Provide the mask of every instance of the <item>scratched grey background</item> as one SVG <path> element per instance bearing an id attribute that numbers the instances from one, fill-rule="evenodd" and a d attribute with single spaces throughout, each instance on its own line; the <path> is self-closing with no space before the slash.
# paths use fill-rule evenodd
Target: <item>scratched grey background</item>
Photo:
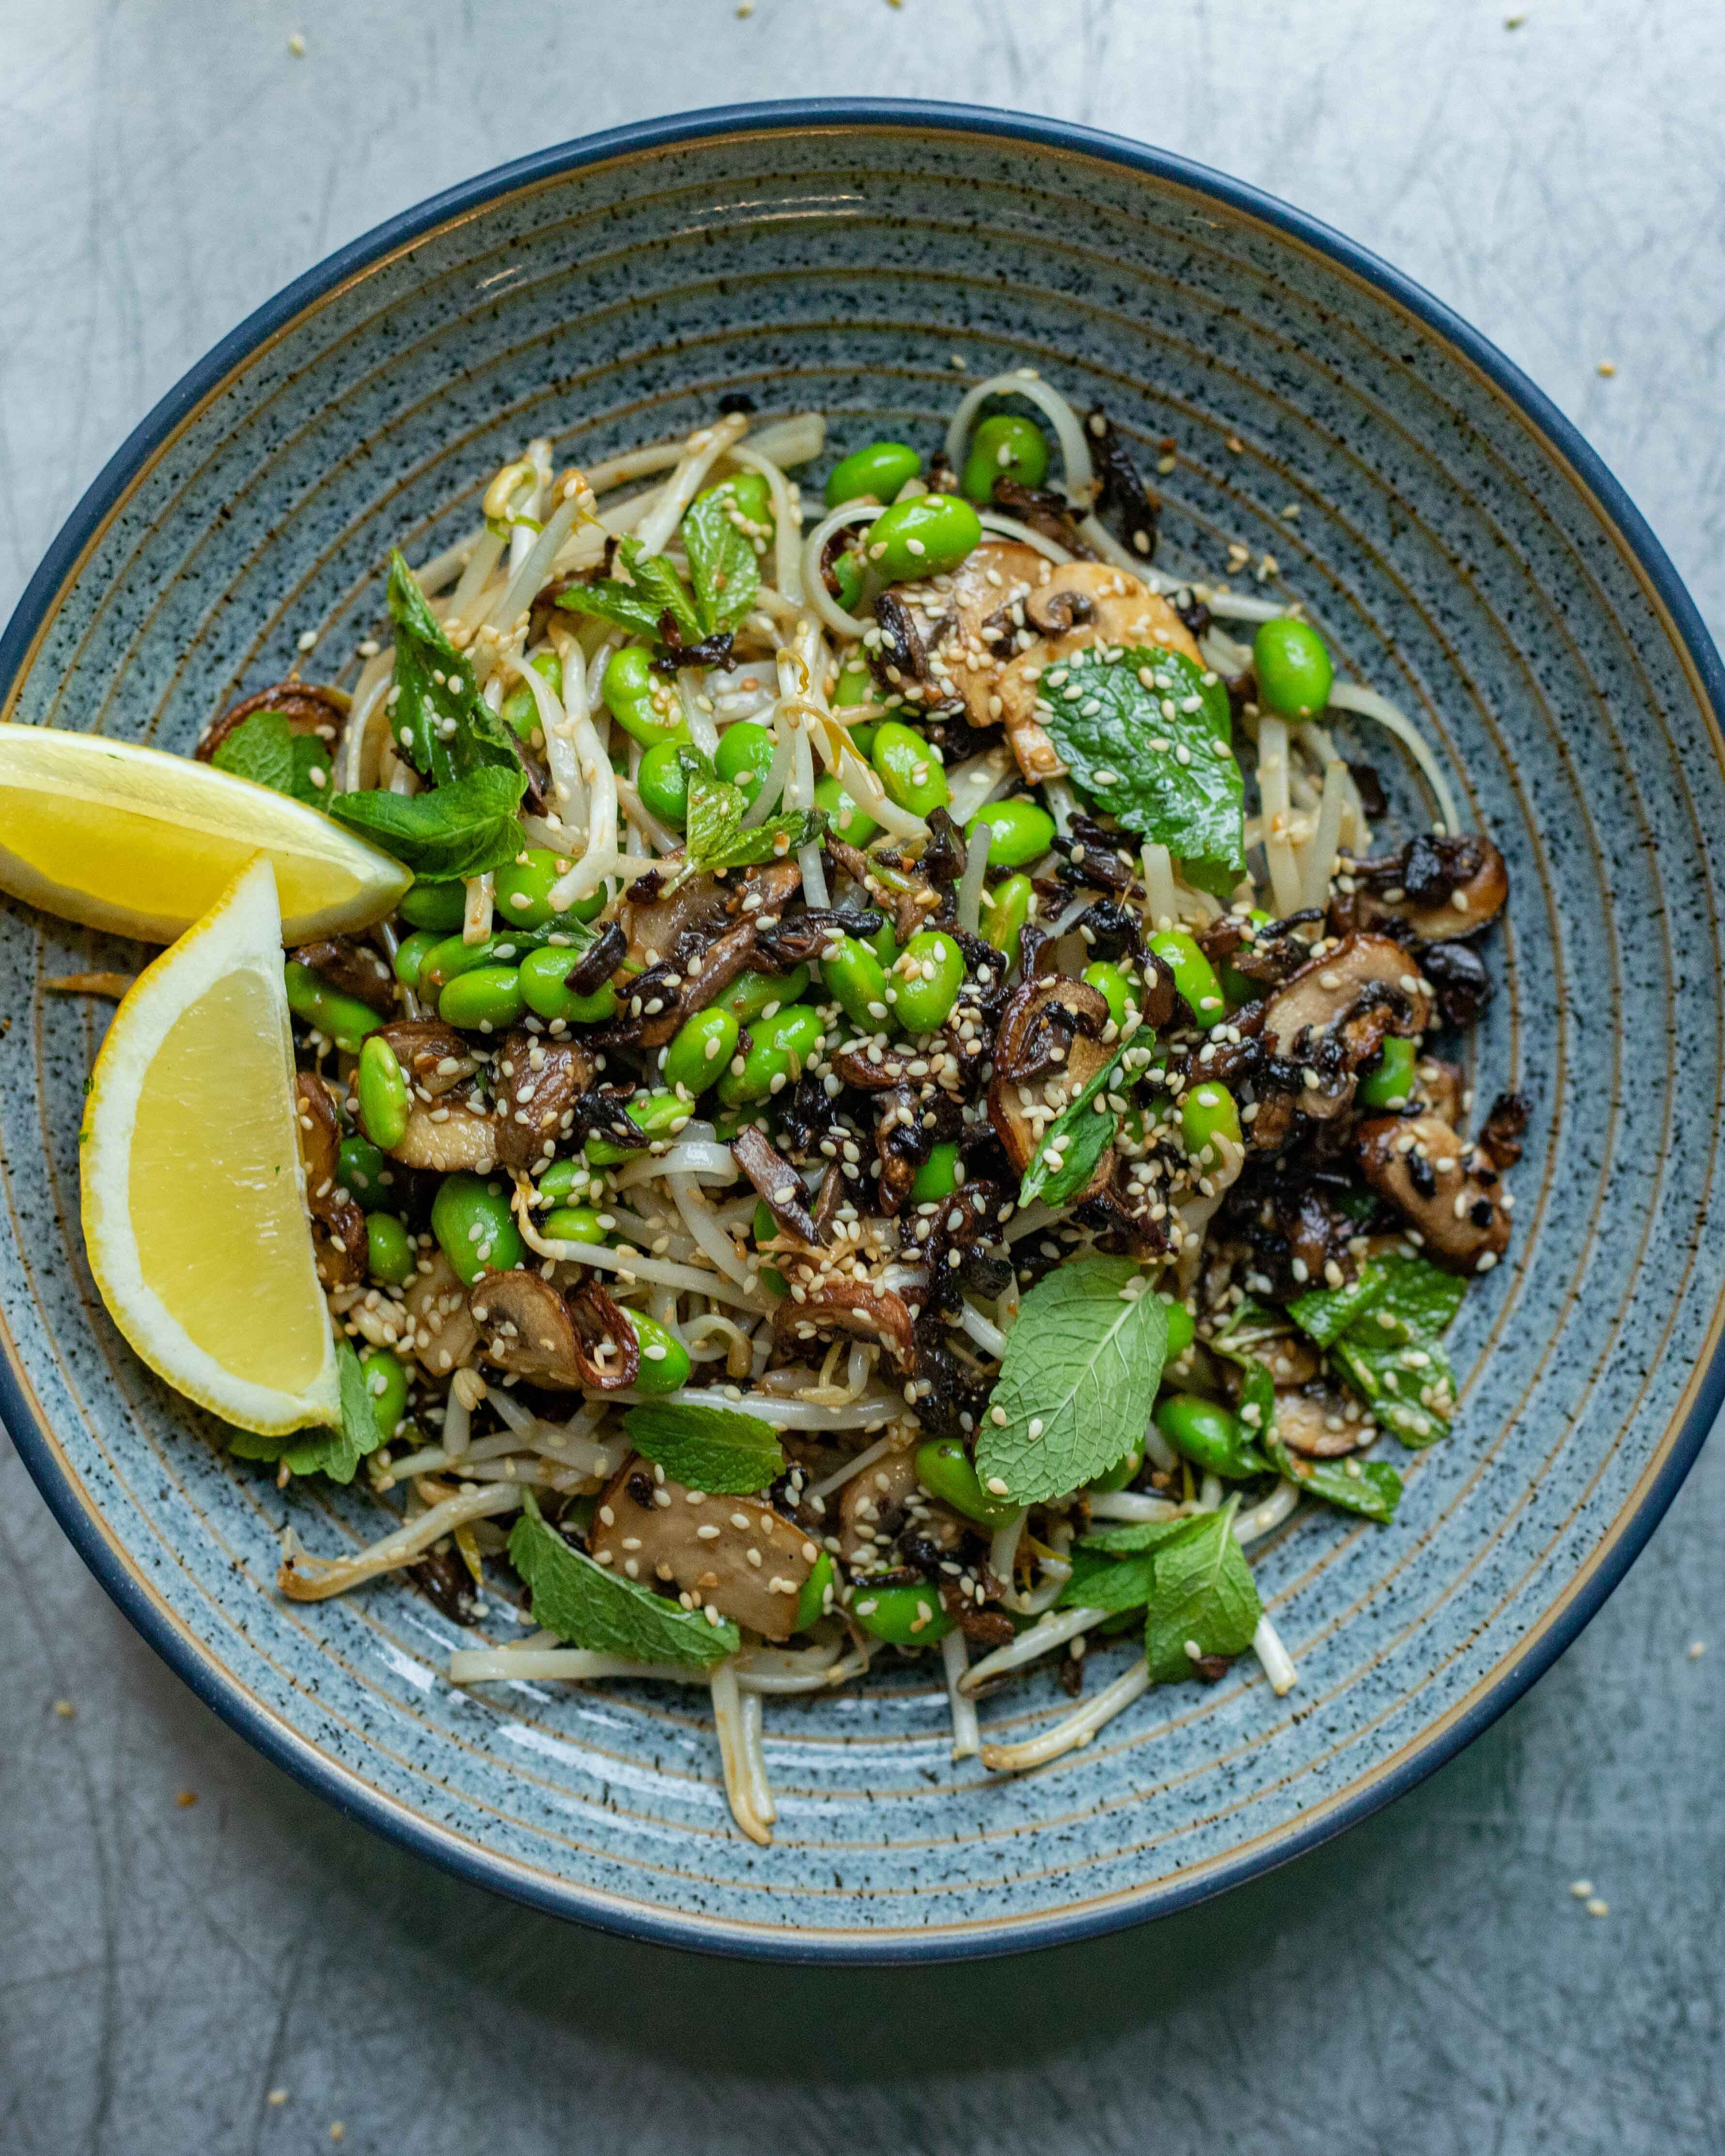
<path id="1" fill-rule="evenodd" d="M 1720 1806 L 1725 1454 L 1716 1441 L 1625 1588 L 1538 1690 L 1421 1790 L 1341 1841 L 1222 1902 L 1094 1946 L 965 1969 L 845 1974 L 719 1964 L 574 1932 L 458 1885 L 343 1820 L 249 1752 L 159 1666 L 81 1569 L 10 1452 L 0 1455 L 0 2143 L 19 2156 L 376 2151 L 391 2155 L 853 2148 L 952 2155 L 979 2148 L 1307 2156 L 1686 2153 L 1725 2148 L 1725 1816 Z M 1720 494 L 1725 285 L 1725 13 L 1716 0 L 630 0 L 616 10 L 561 0 L 3 0 L 0 42 L 0 615 L 84 487 L 138 417 L 209 344 L 289 278 L 382 218 L 506 156 L 640 116 L 757 95 L 853 91 L 941 96 L 1052 112 L 1158 141 L 1276 190 L 1393 258 L 1493 336 L 1579 422 L 1645 508 L 1719 634 L 1725 627 Z M 1595 1920 L 1568 1892 L 1583 1876 L 1611 1906 Z"/>

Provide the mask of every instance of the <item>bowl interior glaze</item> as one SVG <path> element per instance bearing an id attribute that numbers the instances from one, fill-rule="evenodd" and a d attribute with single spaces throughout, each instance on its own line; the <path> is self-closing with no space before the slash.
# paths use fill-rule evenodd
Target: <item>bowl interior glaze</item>
<path id="1" fill-rule="evenodd" d="M 471 522 L 486 475 L 536 432 L 576 462 L 687 428 L 743 390 L 767 413 L 822 408 L 839 451 L 885 432 L 932 449 L 968 377 L 1027 365 L 1122 424 L 1147 470 L 1166 453 L 1163 562 L 1223 574 L 1230 541 L 1274 558 L 1267 588 L 1301 596 L 1347 669 L 1419 713 L 1474 819 L 1508 856 L 1514 895 L 1492 957 L 1502 990 L 1471 1047 L 1480 1100 L 1515 1085 L 1533 1104 L 1511 1260 L 1470 1295 L 1452 1342 L 1465 1401 L 1453 1437 L 1419 1460 L 1391 1530 L 1303 1515 L 1280 1531 L 1258 1570 L 1302 1683 L 1277 1702 L 1249 1657 L 1219 1686 L 1153 1693 L 1058 1766 L 1009 1782 L 949 1762 L 943 1696 L 925 1668 L 905 1666 L 860 1694 L 767 1707 L 778 1839 L 759 1851 L 730 1828 L 703 1693 L 521 1684 L 464 1695 L 437 1674 L 455 1630 L 416 1593 L 386 1587 L 320 1606 L 286 1606 L 272 1589 L 282 1522 L 329 1553 L 376 1532 L 376 1512 L 341 1492 L 278 1491 L 129 1356 L 94 1295 L 76 1225 L 79 1100 L 105 1009 L 42 993 L 41 976 L 138 957 L 14 906 L 0 926 L 0 1138 L 9 1229 L 0 1259 L 8 1424 L 62 1519 L 110 1589 L 202 1694 L 279 1760 L 360 1815 L 501 1890 L 591 1922 L 680 1943 L 835 1958 L 973 1953 L 1055 1940 L 1162 1910 L 1284 1859 L 1428 1772 L 1531 1681 L 1609 1591 L 1674 1491 L 1720 1398 L 1722 1009 L 1717 834 L 1725 829 L 1717 658 L 1656 543 L 1579 439 L 1491 347 L 1389 271 L 1277 204 L 1160 155 L 1048 124 L 927 108 L 829 106 L 702 116 L 576 145 L 475 183 L 347 250 L 235 333 L 138 431 L 67 528 L 0 648 L 8 716 L 187 748 L 214 711 L 293 665 L 328 679 L 377 625 L 385 549 L 422 559 Z M 1046 1676 L 986 1702 L 988 1730 L 1024 1734 L 1066 1705 Z M 1404 820 L 1430 813 L 1403 772 Z M 1353 733 L 1389 768 L 1383 736 Z"/>

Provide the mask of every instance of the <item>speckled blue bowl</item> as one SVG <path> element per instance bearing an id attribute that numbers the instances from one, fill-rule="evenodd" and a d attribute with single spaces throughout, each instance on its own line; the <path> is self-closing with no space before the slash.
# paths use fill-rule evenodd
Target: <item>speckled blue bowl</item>
<path id="1" fill-rule="evenodd" d="M 385 547 L 423 557 L 470 521 L 485 475 L 535 432 L 581 460 L 696 423 L 732 389 L 771 409 L 824 408 L 841 448 L 884 431 L 932 446 L 967 372 L 1028 364 L 1122 421 L 1147 463 L 1167 437 L 1166 558 L 1220 572 L 1230 540 L 1273 555 L 1349 669 L 1419 711 L 1515 877 L 1496 963 L 1506 986 L 1473 1045 L 1479 1089 L 1520 1085 L 1535 1104 L 1512 1260 L 1471 1294 L 1455 1342 L 1466 1399 L 1453 1438 L 1420 1461 L 1393 1529 L 1299 1517 L 1262 1557 L 1260 1576 L 1303 1682 L 1278 1703 L 1248 1660 L 1219 1686 L 1153 1694 L 1057 1767 L 1008 1783 L 950 1764 L 942 1696 L 921 1668 L 820 1704 L 769 1703 L 768 1748 L 782 1820 L 768 1851 L 731 1829 L 706 1718 L 685 1694 L 519 1685 L 469 1697 L 436 1674 L 454 1632 L 418 1595 L 388 1586 L 324 1606 L 285 1607 L 271 1586 L 283 1519 L 331 1552 L 374 1531 L 364 1500 L 274 1489 L 131 1358 L 96 1301 L 76 1230 L 75 1128 L 102 1011 L 40 993 L 39 976 L 134 957 L 16 907 L 0 927 L 0 1142 L 11 1228 L 0 1257 L 5 1420 L 67 1531 L 120 1604 L 200 1694 L 270 1756 L 357 1815 L 470 1876 L 546 1908 L 649 1938 L 757 1953 L 847 1959 L 973 1955 L 1070 1938 L 1169 1909 L 1287 1858 L 1402 1791 L 1485 1726 L 1550 1663 L 1624 1573 L 1692 1461 L 1722 1392 L 1720 663 L 1669 562 L 1598 459 L 1503 357 L 1402 277 L 1283 205 L 1165 155 L 1054 124 L 932 106 L 767 105 L 650 124 L 545 153 L 452 192 L 360 241 L 284 292 L 197 367 L 128 441 L 62 532 L 0 645 L 7 716 L 186 747 L 235 691 L 280 677 L 311 630 L 311 675 L 336 670 L 376 623 Z M 1064 1703 L 1047 1678 L 988 1702 L 989 1725 L 1022 1734 Z"/>

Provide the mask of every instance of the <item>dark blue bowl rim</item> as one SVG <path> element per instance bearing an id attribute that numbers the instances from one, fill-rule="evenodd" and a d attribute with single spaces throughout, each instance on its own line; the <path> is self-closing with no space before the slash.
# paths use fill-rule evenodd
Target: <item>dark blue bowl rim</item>
<path id="1" fill-rule="evenodd" d="M 1660 1466 L 1580 1587 L 1457 1714 L 1336 1804 L 1230 1859 L 1080 1912 L 930 1933 L 809 1937 L 619 1905 L 494 1856 L 400 1809 L 280 1724 L 167 1617 L 121 1559 L 62 1466 L 55 1445 L 6 1360 L 0 1360 L 0 1419 L 73 1546 L 122 1612 L 195 1693 L 264 1755 L 343 1812 L 460 1876 L 547 1912 L 652 1943 L 753 1958 L 837 1964 L 936 1962 L 1043 1948 L 1090 1938 L 1191 1905 L 1306 1853 L 1402 1795 L 1471 1742 L 1543 1675 L 1612 1594 L 1674 1498 L 1725 1401 L 1725 1337 L 1718 1337 Z M 516 190 L 610 159 L 734 134 L 813 128 L 905 128 L 1017 141 L 1099 160 L 1209 197 L 1287 235 L 1391 299 L 1476 367 L 1522 413 L 1589 493 L 1666 611 L 1718 728 L 1725 714 L 1725 667 L 1692 598 L 1653 532 L 1614 475 L 1565 415 L 1496 346 L 1417 283 L 1368 249 L 1281 199 L 1183 157 L 1079 125 L 1034 116 L 931 101 L 832 97 L 723 106 L 635 122 L 535 152 L 452 187 L 372 229 L 294 280 L 213 347 L 141 420 L 91 485 L 54 541 L 0 638 L 1 710 L 70 570 L 132 478 L 166 437 L 250 353 L 335 286 L 446 222 Z"/>

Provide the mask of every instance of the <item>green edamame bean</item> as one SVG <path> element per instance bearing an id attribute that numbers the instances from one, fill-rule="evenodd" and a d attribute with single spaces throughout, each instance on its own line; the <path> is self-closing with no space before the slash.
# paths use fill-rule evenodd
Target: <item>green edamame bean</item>
<path id="1" fill-rule="evenodd" d="M 1333 679 L 1332 664 L 1323 641 L 1308 624 L 1291 619 L 1279 618 L 1261 624 L 1254 639 L 1254 666 L 1260 705 L 1285 717 L 1299 721 L 1312 716 L 1326 709 Z"/>
<path id="2" fill-rule="evenodd" d="M 623 731 L 649 748 L 680 731 L 684 723 L 680 706 L 671 684 L 652 672 L 649 653 L 639 645 L 629 645 L 615 651 L 608 661 L 601 690 L 602 699 Z"/>
<path id="3" fill-rule="evenodd" d="M 751 800 L 764 779 L 776 752 L 776 737 L 770 729 L 745 720 L 729 726 L 721 737 L 714 762 L 717 777 L 737 786 Z"/>
<path id="4" fill-rule="evenodd" d="M 458 1028 L 489 1033 L 506 1029 L 517 1022 L 526 1009 L 517 968 L 505 966 L 485 966 L 459 974 L 444 987 L 438 998 L 438 1015 L 446 1023 Z"/>
<path id="5" fill-rule="evenodd" d="M 385 1022 L 380 1015 L 358 999 L 343 993 L 298 961 L 289 959 L 285 965 L 286 993 L 290 1009 L 344 1052 L 357 1054 L 363 1039 Z"/>
<path id="6" fill-rule="evenodd" d="M 866 660 L 855 657 L 845 664 L 841 670 L 831 699 L 834 709 L 845 709 L 870 703 L 875 700 L 875 683 Z M 860 737 L 868 722 L 851 728 L 851 737 L 860 754 L 867 755 L 868 747 Z"/>
<path id="7" fill-rule="evenodd" d="M 745 970 L 715 1001 L 715 1006 L 730 1012 L 742 1025 L 751 1026 L 767 1014 L 797 1002 L 809 986 L 809 973 L 807 966 L 799 966 L 783 977 Z"/>
<path id="8" fill-rule="evenodd" d="M 466 899 L 465 885 L 459 881 L 415 881 L 398 903 L 398 911 L 413 927 L 436 931 L 444 935 L 460 928 L 465 916 Z"/>
<path id="9" fill-rule="evenodd" d="M 893 971 L 892 988 L 896 1014 L 901 1025 L 911 1034 L 932 1032 L 944 1023 L 957 999 L 967 972 L 963 955 L 955 940 L 941 930 L 924 930 L 911 937 Z"/>
<path id="10" fill-rule="evenodd" d="M 554 1205 L 569 1199 L 575 1190 L 586 1188 L 589 1181 L 588 1165 L 581 1159 L 567 1158 L 552 1162 L 539 1178 L 536 1186 L 537 1196 Z"/>
<path id="11" fill-rule="evenodd" d="M 681 1341 L 647 1313 L 633 1309 L 626 1314 L 635 1327 L 639 1349 L 639 1364 L 635 1387 L 641 1392 L 655 1394 L 672 1392 L 688 1383 L 691 1370 L 691 1358 Z"/>
<path id="12" fill-rule="evenodd" d="M 769 1207 L 762 1200 L 757 1203 L 752 1217 L 752 1234 L 757 1253 L 762 1245 L 772 1241 L 781 1232 Z M 788 1286 L 781 1272 L 762 1261 L 759 1267 L 760 1279 L 773 1294 L 783 1296 L 788 1293 Z"/>
<path id="13" fill-rule="evenodd" d="M 991 1495 L 983 1487 L 963 1442 L 956 1439 L 930 1440 L 918 1447 L 913 1459 L 918 1480 L 933 1496 L 967 1517 L 994 1528 L 1009 1525 L 1021 1510 L 1009 1499 Z"/>
<path id="14" fill-rule="evenodd" d="M 381 1211 L 370 1214 L 367 1219 L 368 1270 L 372 1277 L 388 1285 L 403 1285 L 413 1277 L 417 1264 L 413 1244 L 403 1221 L 396 1215 Z"/>
<path id="15" fill-rule="evenodd" d="M 444 938 L 437 930 L 416 930 L 400 942 L 396 951 L 393 969 L 398 980 L 410 989 L 417 989 L 424 959 Z"/>
<path id="16" fill-rule="evenodd" d="M 720 481 L 695 497 L 697 503 L 716 501 L 731 501 L 744 522 L 761 529 L 747 536 L 770 540 L 774 530 L 771 493 L 766 477 L 757 472 L 745 472 Z"/>
<path id="17" fill-rule="evenodd" d="M 483 1271 L 510 1270 L 522 1264 L 526 1254 L 512 1217 L 504 1183 L 470 1173 L 458 1173 L 446 1176 L 439 1184 L 432 1205 L 431 1223 L 435 1239 L 463 1284 L 471 1286 Z"/>
<path id="18" fill-rule="evenodd" d="M 870 946 L 883 966 L 890 969 L 900 955 L 900 948 L 891 919 L 884 920 L 881 926 L 869 940 Z"/>
<path id="19" fill-rule="evenodd" d="M 1237 1147 L 1242 1143 L 1241 1126 L 1237 1106 L 1229 1089 L 1219 1083 L 1209 1081 L 1191 1088 L 1183 1098 L 1181 1114 L 1183 1137 L 1189 1152 L 1199 1156 L 1218 1139 L 1227 1139 Z"/>
<path id="20" fill-rule="evenodd" d="M 1084 982 L 1101 992 L 1108 1005 L 1111 1017 L 1117 1027 L 1123 1024 L 1129 1009 L 1137 1007 L 1137 998 L 1132 984 L 1121 968 L 1110 961 L 1096 961 L 1086 968 L 1081 977 Z"/>
<path id="21" fill-rule="evenodd" d="M 1140 1445 L 1130 1450 L 1115 1465 L 1093 1478 L 1083 1486 L 1087 1493 L 1105 1494 L 1124 1489 L 1136 1476 L 1142 1468 L 1143 1459 L 1143 1447 Z"/>
<path id="22" fill-rule="evenodd" d="M 937 1589 L 922 1582 L 877 1586 L 859 1584 L 850 1612 L 863 1629 L 884 1641 L 904 1646 L 936 1643 L 952 1630 L 954 1620 L 946 1612 Z"/>
<path id="23" fill-rule="evenodd" d="M 955 1142 L 940 1142 L 932 1146 L 928 1158 L 918 1169 L 911 1184 L 911 1196 L 914 1204 L 934 1203 L 948 1196 L 959 1187 L 963 1179 L 960 1171 L 960 1148 Z"/>
<path id="24" fill-rule="evenodd" d="M 828 566 L 834 588 L 834 595 L 839 607 L 854 614 L 863 593 L 865 578 L 865 567 L 859 555 L 847 548 L 835 554 Z"/>
<path id="25" fill-rule="evenodd" d="M 1384 1040 L 1378 1064 L 1357 1086 L 1357 1100 L 1361 1106 L 1373 1108 L 1389 1108 L 1402 1106 L 1409 1096 L 1414 1081 L 1416 1055 L 1414 1041 L 1404 1036 L 1391 1035 Z"/>
<path id="26" fill-rule="evenodd" d="M 518 968 L 519 990 L 527 1008 L 543 1019 L 575 1024 L 599 1023 L 613 1016 L 617 1007 L 616 992 L 608 981 L 589 996 L 575 993 L 565 983 L 585 953 L 566 946 L 550 945 L 527 953 Z"/>
<path id="27" fill-rule="evenodd" d="M 978 825 L 988 824 L 992 833 L 988 859 L 991 866 L 1015 870 L 1037 860 L 1048 852 L 1055 834 L 1054 819 L 1040 805 L 1026 798 L 1019 797 L 992 804 L 976 814 L 967 828 L 966 838 L 974 843 Z"/>
<path id="28" fill-rule="evenodd" d="M 683 738 L 660 741 L 642 757 L 635 782 L 644 805 L 661 822 L 675 829 L 682 829 L 686 819 L 688 775 L 680 752 L 686 742 Z"/>
<path id="29" fill-rule="evenodd" d="M 536 734 L 542 737 L 542 723 L 536 699 L 526 683 L 519 681 L 505 698 L 498 714 L 523 742 L 532 744 Z M 528 665 L 546 681 L 553 697 L 560 700 L 562 694 L 562 670 L 561 660 L 554 651 L 542 651 L 528 661 Z"/>
<path id="30" fill-rule="evenodd" d="M 673 1092 L 661 1091 L 629 1103 L 627 1113 L 649 1141 L 674 1137 L 689 1121 L 692 1111 L 691 1103 Z M 623 1147 L 601 1137 L 591 1137 L 585 1142 L 585 1158 L 592 1166 L 613 1166 L 635 1158 L 639 1148 Z"/>
<path id="31" fill-rule="evenodd" d="M 665 1051 L 662 1070 L 666 1086 L 696 1097 L 716 1083 L 724 1072 L 736 1051 L 739 1031 L 738 1021 L 732 1013 L 715 1004 L 696 1013 L 686 1020 Z"/>
<path id="32" fill-rule="evenodd" d="M 974 507 L 960 495 L 927 494 L 887 507 L 866 531 L 864 543 L 866 562 L 891 581 L 916 580 L 949 572 L 963 562 L 981 541 L 982 529 Z"/>
<path id="33" fill-rule="evenodd" d="M 1264 984 L 1254 981 L 1238 969 L 1230 958 L 1224 958 L 1219 969 L 1219 976 L 1228 1008 L 1231 1011 L 1265 996 L 1268 991 Z M 1253 908 L 1247 917 L 1254 929 L 1260 929 L 1268 924 L 1271 916 L 1262 908 Z"/>
<path id="34" fill-rule="evenodd" d="M 342 1138 L 338 1147 L 336 1183 L 366 1212 L 389 1203 L 393 1178 L 386 1156 L 377 1145 L 362 1136 Z"/>
<path id="35" fill-rule="evenodd" d="M 405 1413 L 408 1389 L 408 1373 L 403 1363 L 387 1348 L 376 1348 L 361 1355 L 362 1373 L 378 1430 L 385 1440 L 390 1440 Z"/>
<path id="36" fill-rule="evenodd" d="M 983 890 L 981 927 L 983 938 L 1011 959 L 1016 957 L 1019 932 L 1028 921 L 1034 891 L 1030 880 L 1023 875 L 1011 875 L 992 891 Z"/>
<path id="37" fill-rule="evenodd" d="M 541 1231 L 547 1240 L 593 1245 L 603 1244 L 607 1236 L 597 1211 L 590 1207 L 574 1205 L 554 1206 L 544 1217 Z"/>
<path id="38" fill-rule="evenodd" d="M 822 978 L 828 992 L 856 1025 L 871 1033 L 887 1029 L 892 1015 L 887 1000 L 888 983 L 886 971 L 873 950 L 857 938 L 845 936 L 821 966 Z"/>
<path id="39" fill-rule="evenodd" d="M 1184 1303 L 1165 1295 L 1159 1297 L 1167 1310 L 1167 1327 L 1164 1355 L 1164 1367 L 1177 1362 L 1191 1346 L 1195 1337 L 1195 1319 Z"/>
<path id="40" fill-rule="evenodd" d="M 760 1101 L 776 1096 L 800 1075 L 803 1068 L 821 1045 L 824 1034 L 818 1014 L 809 1006 L 798 1005 L 752 1028 L 753 1044 L 738 1070 L 735 1058 L 719 1083 L 719 1097 L 727 1106 Z"/>
<path id="41" fill-rule="evenodd" d="M 877 834 L 880 826 L 858 806 L 834 775 L 829 772 L 815 784 L 814 805 L 825 814 L 834 835 L 859 848 L 865 848 Z"/>
<path id="42" fill-rule="evenodd" d="M 428 1001 L 435 1002 L 449 982 L 465 973 L 482 968 L 518 963 L 547 941 L 542 932 L 520 928 L 506 933 L 495 933 L 470 944 L 459 934 L 442 938 L 421 960 L 418 992 Z"/>
<path id="43" fill-rule="evenodd" d="M 881 722 L 875 734 L 870 759 L 890 798 L 916 815 L 926 816 L 934 807 L 946 805 L 951 796 L 939 752 L 904 723 L 896 720 Z"/>
<path id="44" fill-rule="evenodd" d="M 557 917 L 549 896 L 559 875 L 558 856 L 546 848 L 531 848 L 495 871 L 494 880 L 494 901 L 497 919 L 507 928 L 540 928 Z M 562 868 L 569 866 L 567 857 L 562 857 Z"/>
<path id="45" fill-rule="evenodd" d="M 830 1553 L 822 1551 L 799 1592 L 793 1629 L 798 1631 L 807 1630 L 829 1611 L 837 1592 L 836 1568 Z"/>
<path id="46" fill-rule="evenodd" d="M 857 449 L 836 465 L 827 479 L 824 492 L 825 505 L 829 510 L 855 501 L 871 498 L 884 504 L 891 503 L 907 480 L 921 474 L 921 459 L 917 452 L 903 444 L 881 440 Z"/>
<path id="47" fill-rule="evenodd" d="M 994 414 L 983 420 L 973 434 L 962 476 L 963 492 L 973 501 L 985 506 L 993 502 L 994 482 L 1004 477 L 1030 488 L 1040 487 L 1047 473 L 1050 460 L 1047 442 L 1040 428 L 1029 419 L 1014 414 Z"/>
<path id="48" fill-rule="evenodd" d="M 1157 1427 L 1175 1450 L 1204 1470 L 1235 1481 L 1268 1471 L 1269 1464 L 1235 1416 L 1219 1404 L 1196 1394 L 1178 1394 L 1167 1396 L 1158 1404 L 1153 1419 Z"/>
<path id="49" fill-rule="evenodd" d="M 1147 939 L 1148 948 L 1164 962 L 1173 972 L 1177 991 L 1186 1002 L 1199 1027 L 1208 1029 L 1224 1018 L 1226 1003 L 1211 964 L 1190 934 L 1183 929 L 1158 930 Z"/>
<path id="50" fill-rule="evenodd" d="M 357 1095 L 360 1121 L 374 1142 L 388 1151 L 399 1144 L 408 1126 L 411 1107 L 408 1084 L 394 1050 L 387 1040 L 376 1034 L 363 1042 L 358 1067 Z"/>

